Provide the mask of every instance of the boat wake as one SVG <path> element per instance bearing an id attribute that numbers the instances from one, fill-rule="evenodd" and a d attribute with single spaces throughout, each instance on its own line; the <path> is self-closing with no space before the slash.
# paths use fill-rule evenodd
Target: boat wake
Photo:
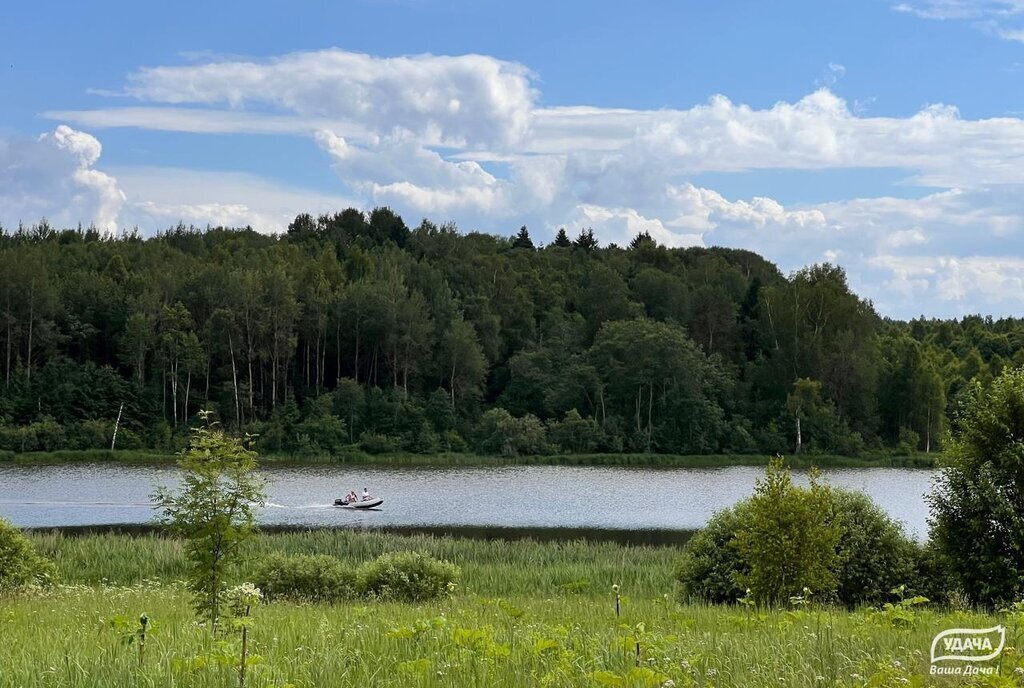
<path id="1" fill-rule="evenodd" d="M 330 508 L 329 506 L 321 503 L 298 505 L 287 505 L 270 502 L 266 502 L 264 507 L 268 508 L 283 509 L 300 510 L 317 509 Z"/>

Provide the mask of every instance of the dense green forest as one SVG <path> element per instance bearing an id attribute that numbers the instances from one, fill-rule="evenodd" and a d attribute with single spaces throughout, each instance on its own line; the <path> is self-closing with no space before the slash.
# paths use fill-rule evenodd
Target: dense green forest
<path id="1" fill-rule="evenodd" d="M 934 451 L 941 448 L 945 427 L 968 380 L 986 381 L 1006 366 L 1024 364 L 1024 320 L 970 317 L 959 320 L 888 321 L 849 290 L 843 270 L 824 263 L 787 275 L 753 252 L 720 248 L 669 249 L 640 234 L 627 246 L 601 246 L 589 230 L 572 239 L 563 229 L 549 246 L 535 246 L 526 227 L 507 239 L 424 222 L 412 229 L 388 208 L 366 213 L 353 209 L 329 216 L 299 215 L 281 237 L 247 229 L 177 227 L 148 239 L 131 232 L 115 238 L 90 229 L 55 230 L 45 222 L 0 235 L 0 452 L 110 447 L 114 421 L 121 412 L 118 448 L 180 448 L 200 410 L 209 408 L 229 428 L 256 434 L 263 452 L 327 453 L 354 446 L 368 452 L 474 451 L 495 454 L 569 452 L 776 453 L 821 452 L 855 455 L 865 451 Z"/>

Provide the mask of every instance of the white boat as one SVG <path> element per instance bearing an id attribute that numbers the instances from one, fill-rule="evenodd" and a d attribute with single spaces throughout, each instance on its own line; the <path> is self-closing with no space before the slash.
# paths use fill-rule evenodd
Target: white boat
<path id="1" fill-rule="evenodd" d="M 384 502 L 383 498 L 375 497 L 369 497 L 367 498 L 357 499 L 353 501 L 348 501 L 343 498 L 336 499 L 333 504 L 339 507 L 359 509 L 369 509 L 378 507 Z"/>

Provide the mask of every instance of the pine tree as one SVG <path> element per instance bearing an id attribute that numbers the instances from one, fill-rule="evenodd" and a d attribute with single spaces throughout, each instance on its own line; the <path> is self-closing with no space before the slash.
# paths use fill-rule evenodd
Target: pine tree
<path id="1" fill-rule="evenodd" d="M 513 239 L 512 244 L 512 248 L 523 248 L 532 250 L 536 249 L 529 234 L 527 227 L 523 225 Z"/>
<path id="2" fill-rule="evenodd" d="M 636 250 L 644 246 L 656 247 L 657 243 L 656 242 L 648 231 L 644 231 L 637 234 L 631 241 L 629 245 L 629 249 Z"/>
<path id="3" fill-rule="evenodd" d="M 589 251 L 598 248 L 598 242 L 591 227 L 586 229 L 582 230 L 574 242 L 574 246 Z"/>
<path id="4" fill-rule="evenodd" d="M 553 243 L 557 246 L 565 248 L 571 247 L 572 243 L 567 234 L 564 228 L 560 228 L 557 233 Z"/>

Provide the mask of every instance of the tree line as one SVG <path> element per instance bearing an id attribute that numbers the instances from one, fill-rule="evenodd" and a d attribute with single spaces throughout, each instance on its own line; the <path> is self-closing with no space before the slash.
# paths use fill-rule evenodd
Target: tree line
<path id="1" fill-rule="evenodd" d="M 535 245 L 526 227 L 506 238 L 423 221 L 412 229 L 388 207 L 318 216 L 299 215 L 282 235 L 264 235 L 247 228 L 176 227 L 146 239 L 134 231 L 113 237 L 88 228 L 57 230 L 44 221 L 0 236 L 0 450 L 21 451 L 109 447 L 115 418 L 121 413 L 118 448 L 180 449 L 200 411 L 211 408 L 228 428 L 258 434 L 262 451 L 321 453 L 356 446 L 371 452 L 473 451 L 509 454 L 563 452 L 763 453 L 939 450 L 962 389 L 973 379 L 985 384 L 1007 366 L 1024 364 L 1024 322 L 1017 319 L 889 320 L 851 291 L 841 267 L 813 264 L 788 276 L 753 252 L 722 248 L 668 249 L 642 233 L 625 246 L 601 245 L 589 229 L 572 238 L 562 229 L 548 246 Z"/>

